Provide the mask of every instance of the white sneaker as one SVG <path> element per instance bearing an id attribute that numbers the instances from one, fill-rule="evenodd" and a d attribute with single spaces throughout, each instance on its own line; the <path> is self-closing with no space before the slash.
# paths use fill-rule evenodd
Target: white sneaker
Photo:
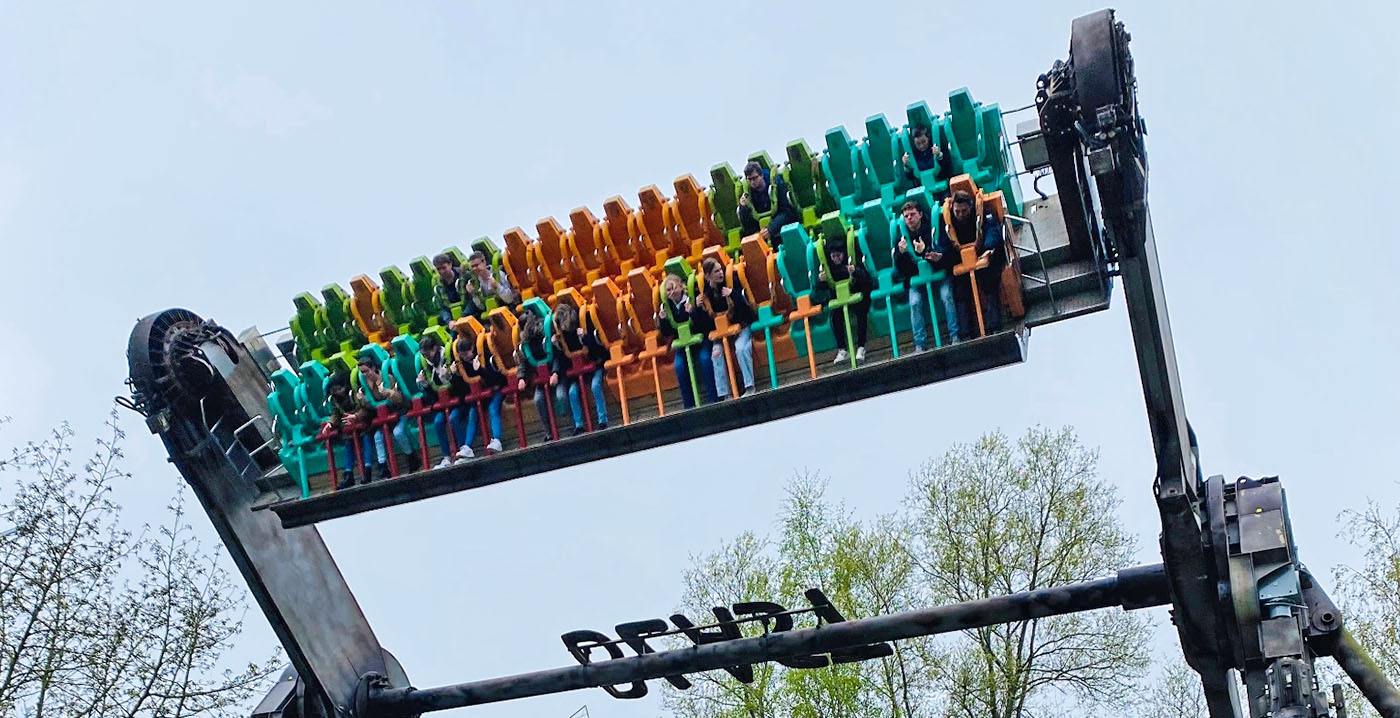
<path id="1" fill-rule="evenodd" d="M 740 398 L 748 397 L 756 394 L 756 388 L 752 386 L 747 387 L 741 395 Z"/>
<path id="2" fill-rule="evenodd" d="M 469 459 L 474 457 L 474 453 L 471 447 L 463 445 L 456 453 L 456 458 L 461 459 Z"/>
<path id="3" fill-rule="evenodd" d="M 832 364 L 840 364 L 847 361 L 849 357 L 848 351 L 843 348 L 838 350 L 833 360 Z"/>
<path id="4" fill-rule="evenodd" d="M 498 452 L 502 451 L 502 444 L 500 440 L 496 438 L 494 438 L 486 445 L 486 449 L 493 452 Z"/>
<path id="5" fill-rule="evenodd" d="M 855 357 L 857 362 L 865 362 L 866 356 L 865 347 L 861 346 L 856 349 Z"/>
<path id="6" fill-rule="evenodd" d="M 444 456 L 436 466 L 435 468 L 439 469 L 444 468 L 450 466 L 453 462 L 451 457 Z"/>

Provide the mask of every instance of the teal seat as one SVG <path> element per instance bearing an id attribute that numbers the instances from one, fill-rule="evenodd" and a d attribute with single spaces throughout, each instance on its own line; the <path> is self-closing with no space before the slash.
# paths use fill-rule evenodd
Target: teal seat
<path id="1" fill-rule="evenodd" d="M 271 375 L 272 390 L 267 397 L 267 406 L 276 426 L 280 443 L 279 458 L 293 479 L 300 486 L 302 499 L 309 497 L 309 475 L 327 470 L 325 449 L 316 440 L 318 424 L 309 422 L 297 401 L 297 390 L 301 382 L 296 374 L 286 369 L 279 369 Z"/>
<path id="2" fill-rule="evenodd" d="M 777 266 L 785 288 L 795 304 L 800 297 L 811 295 L 816 274 L 816 257 L 812 239 L 804 227 L 794 223 L 785 226 L 781 233 L 782 241 L 778 248 Z M 825 313 L 819 313 L 806 323 L 810 326 L 813 351 L 818 353 L 835 347 Z M 799 356 L 806 356 L 807 329 L 795 322 L 789 328 Z"/>
<path id="3" fill-rule="evenodd" d="M 865 140 L 860 146 L 860 156 L 865 168 L 865 177 L 869 185 L 868 194 L 878 193 L 879 198 L 888 206 L 892 206 L 900 194 L 898 186 L 902 177 L 900 153 L 896 151 L 896 135 L 883 114 L 877 114 L 867 118 L 865 122 L 867 134 Z"/>
<path id="4" fill-rule="evenodd" d="M 919 273 L 909 280 L 911 291 L 915 289 L 923 289 L 928 300 L 925 303 L 929 313 L 929 327 L 932 334 L 935 348 L 942 347 L 942 332 L 939 324 L 937 311 L 940 303 L 935 293 L 929 287 L 948 278 L 948 273 L 943 270 L 935 270 L 925 261 L 920 260 L 915 262 Z M 941 206 L 935 199 L 932 191 L 926 188 L 917 188 L 907 192 L 906 199 L 918 202 L 925 212 L 934 229 L 935 237 L 938 230 L 940 219 Z M 896 216 L 891 219 L 890 234 L 897 241 L 902 238 L 907 241 L 909 237 L 908 229 L 901 216 Z"/>
<path id="5" fill-rule="evenodd" d="M 1004 134 L 1002 116 L 998 104 L 991 104 L 983 107 L 981 111 L 981 122 L 982 126 L 980 156 L 982 164 L 988 167 L 993 177 L 992 182 L 984 191 L 991 192 L 993 188 L 1002 190 L 1008 213 L 1020 216 L 1022 210 L 1020 185 L 1009 162 L 1010 149 Z"/>
<path id="6" fill-rule="evenodd" d="M 521 306 L 521 312 L 532 312 L 540 317 L 542 325 L 542 332 L 545 339 L 544 343 L 544 352 L 542 356 L 536 356 L 533 350 L 527 345 L 522 342 L 521 353 L 525 361 L 530 367 L 535 368 L 542 366 L 549 367 L 554 360 L 554 354 L 555 346 L 552 338 L 554 334 L 552 310 L 542 298 L 536 297 L 524 302 Z"/>
<path id="7" fill-rule="evenodd" d="M 387 387 L 392 378 L 390 374 L 388 365 L 390 356 L 387 350 L 375 343 L 369 343 L 362 346 L 357 355 L 358 360 L 362 360 L 368 357 L 380 371 L 381 379 Z M 372 407 L 377 408 L 388 404 L 387 399 L 376 399 L 362 382 L 358 366 L 351 372 L 352 389 L 363 391 L 367 403 Z"/>
<path id="8" fill-rule="evenodd" d="M 1000 109 L 993 107 L 991 113 L 985 112 L 986 108 L 973 100 L 967 88 L 961 88 L 949 94 L 948 128 L 950 132 L 950 146 L 953 155 L 954 175 L 969 174 L 978 187 L 989 189 L 999 187 L 1005 171 L 998 172 L 991 162 L 990 157 L 1000 154 Z M 991 138 L 992 149 L 985 152 L 982 134 L 985 126 L 984 115 L 995 115 L 997 138 Z"/>
<path id="9" fill-rule="evenodd" d="M 871 277 L 873 287 L 870 293 L 874 307 L 875 321 L 872 329 L 877 335 L 883 333 L 890 338 L 893 356 L 899 357 L 898 337 L 900 332 L 909 330 L 909 319 L 907 311 L 900 311 L 896 305 L 901 304 L 905 294 L 905 286 L 894 265 L 895 238 L 891 230 L 893 214 L 879 200 L 873 200 L 862 206 L 863 221 L 857 232 L 857 241 L 864 256 L 865 265 Z"/>
<path id="10" fill-rule="evenodd" d="M 827 146 L 823 153 L 821 163 L 824 179 L 830 194 L 836 201 L 842 214 L 853 215 L 861 203 L 871 198 L 863 196 L 863 176 L 858 178 L 858 170 L 861 164 L 857 157 L 856 144 L 851 140 L 844 127 L 838 126 L 827 131 L 825 138 Z"/>
<path id="11" fill-rule="evenodd" d="M 898 138 L 901 156 L 907 153 L 912 157 L 913 153 L 911 134 L 913 127 L 926 127 L 930 129 L 932 143 L 936 146 L 949 144 L 945 138 L 947 129 L 944 123 L 931 112 L 924 100 L 908 105 L 906 112 L 908 123 L 904 127 Z M 937 166 L 926 170 L 919 170 L 916 164 L 913 169 L 920 185 L 931 190 L 937 196 L 941 196 L 947 192 L 947 178 L 939 179 Z"/>
<path id="12" fill-rule="evenodd" d="M 309 419 L 320 424 L 330 419 L 331 412 L 325 388 L 331 374 L 330 369 L 319 361 L 309 361 L 301 364 L 298 371 L 301 382 L 297 389 L 297 400 Z"/>
<path id="13" fill-rule="evenodd" d="M 419 345 L 418 341 L 411 335 L 398 335 L 391 342 L 392 353 L 387 362 L 385 373 L 390 375 L 401 392 L 407 400 L 422 398 L 423 390 L 417 380 L 418 366 L 417 362 Z"/>

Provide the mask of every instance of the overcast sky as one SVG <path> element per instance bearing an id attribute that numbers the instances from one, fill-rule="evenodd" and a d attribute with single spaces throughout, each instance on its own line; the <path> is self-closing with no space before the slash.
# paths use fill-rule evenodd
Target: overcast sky
<path id="1" fill-rule="evenodd" d="M 1015 107 L 1032 101 L 1036 76 L 1066 54 L 1070 22 L 1096 3 L 805 3 L 801 9 L 719 1 L 703 3 L 376 4 L 6 3 L 0 30 L 0 335 L 0 414 L 14 417 L 0 441 L 20 442 L 67 418 L 89 445 L 126 377 L 125 341 L 136 318 L 177 305 L 238 329 L 285 327 L 294 294 L 459 244 L 588 204 L 600 216 L 602 200 L 690 172 L 706 179 L 708 167 L 804 136 L 813 147 L 837 123 L 859 136 L 864 117 L 882 111 L 897 125 L 911 100 L 944 108 L 948 91 L 966 85 L 979 100 Z M 1153 214 L 1187 403 L 1208 474 L 1284 476 L 1302 558 L 1317 570 L 1358 558 L 1336 538 L 1338 512 L 1373 497 L 1393 505 L 1400 497 L 1394 461 L 1397 390 L 1393 279 L 1400 271 L 1392 223 L 1397 95 L 1394 3 L 1351 6 L 1123 2 L 1149 131 Z M 1119 489 L 1144 562 L 1156 560 L 1150 441 L 1121 293 L 1111 311 L 1035 331 L 1028 364 L 745 430 L 330 523 L 321 529 L 382 643 L 400 657 L 415 685 L 428 686 L 571 664 L 558 634 L 670 613 L 687 559 L 744 530 L 771 528 L 785 479 L 803 466 L 829 474 L 832 494 L 868 517 L 896 508 L 911 467 L 991 428 L 1074 425 L 1086 443 L 1102 448 L 1102 471 Z M 135 414 L 122 414 L 133 481 L 118 492 L 134 521 L 156 521 L 178 478 Z M 475 709 L 473 717 L 565 717 L 586 703 L 594 718 L 658 716 L 657 684 L 647 699 L 623 704 L 597 689 Z M 257 656 L 275 640 L 255 610 L 239 650 Z"/>

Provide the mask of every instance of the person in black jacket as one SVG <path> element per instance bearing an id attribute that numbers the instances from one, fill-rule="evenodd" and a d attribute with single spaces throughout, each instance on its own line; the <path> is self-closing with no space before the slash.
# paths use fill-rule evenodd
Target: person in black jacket
<path id="1" fill-rule="evenodd" d="M 946 272 L 946 277 L 936 282 L 935 287 L 944 310 L 950 341 L 959 341 L 959 315 L 955 303 L 952 273 L 959 260 L 957 249 L 948 241 L 947 232 L 934 233 L 932 224 L 922 206 L 913 199 L 904 203 L 901 210 L 903 234 L 896 243 L 895 260 L 896 269 L 906 284 L 915 352 L 924 351 L 928 348 L 928 289 L 911 287 L 909 280 L 919 275 L 918 262 L 927 262 L 933 270 Z"/>
<path id="2" fill-rule="evenodd" d="M 735 360 L 739 367 L 744 389 L 741 396 L 749 396 L 755 392 L 753 361 L 753 345 L 750 325 L 757 320 L 757 314 L 741 286 L 727 287 L 724 265 L 712 256 L 702 260 L 702 290 L 697 299 L 700 309 L 714 317 L 722 313 L 733 323 L 742 328 L 734 337 L 734 348 Z M 729 379 L 723 343 L 714 343 L 711 349 L 711 358 L 716 392 L 721 400 L 728 397 Z"/>
<path id="3" fill-rule="evenodd" d="M 604 363 L 610 354 L 599 339 L 595 328 L 585 328 L 579 320 L 578 311 L 571 305 L 561 302 L 554 310 L 554 319 L 556 331 L 555 365 L 554 372 L 557 377 L 558 396 L 561 404 L 566 390 L 574 424 L 574 436 L 584 432 L 585 426 L 579 383 L 568 376 L 568 372 L 575 368 L 575 362 L 581 365 L 592 364 L 594 369 L 580 378 L 587 377 L 590 384 L 598 429 L 606 429 L 608 422 L 606 400 L 603 388 L 604 376 Z"/>
<path id="4" fill-rule="evenodd" d="M 478 353 L 476 343 L 463 331 L 454 344 L 453 368 L 450 391 L 455 396 L 464 397 L 471 393 L 470 380 L 478 381 L 481 387 L 493 392 L 487 403 L 487 415 L 491 437 L 485 448 L 493 453 L 502 451 L 502 422 L 501 409 L 506 394 L 501 390 L 507 385 L 507 377 L 496 367 L 488 344 L 484 353 Z M 472 446 L 478 426 L 477 403 L 469 403 L 462 427 L 462 441 L 457 455 L 457 459 L 469 459 L 475 456 Z"/>
<path id="5" fill-rule="evenodd" d="M 910 129 L 911 153 L 903 153 L 901 160 L 904 181 L 901 192 L 920 186 L 918 172 L 927 171 L 936 168 L 935 180 L 948 180 L 952 175 L 952 167 L 951 152 L 946 140 L 940 132 L 938 143 L 934 143 L 930 128 L 919 125 Z"/>
<path id="6" fill-rule="evenodd" d="M 850 292 L 863 294 L 862 299 L 849 307 L 855 321 L 855 352 L 857 362 L 865 361 L 865 347 L 867 339 L 868 316 L 871 305 L 872 280 L 863 265 L 848 253 L 845 237 L 834 237 L 824 242 L 824 250 L 827 256 L 827 264 L 831 271 L 829 276 L 825 268 L 819 270 L 816 289 L 834 297 L 836 283 L 850 279 Z M 840 309 L 833 309 L 829 313 L 833 331 L 838 347 L 833 363 L 838 364 L 848 360 L 848 356 L 845 312 Z"/>
<path id="7" fill-rule="evenodd" d="M 940 235 L 950 248 L 975 242 L 978 259 L 988 261 L 987 267 L 976 270 L 982 316 L 988 333 L 994 333 L 1001 329 L 1000 287 L 1001 275 L 1007 261 L 1002 225 L 992 213 L 988 212 L 979 217 L 975 208 L 975 200 L 971 193 L 961 189 L 952 196 L 951 223 L 941 223 Z M 953 278 L 952 287 L 959 313 L 958 323 L 962 339 L 976 338 L 978 330 L 971 282 L 973 273 Z M 950 324 L 950 333 L 956 334 L 957 330 Z"/>
<path id="8" fill-rule="evenodd" d="M 534 311 L 522 311 L 519 318 L 518 329 L 520 342 L 519 353 L 518 391 L 523 394 L 529 386 L 533 386 L 533 400 L 547 440 L 552 438 L 550 404 L 546 399 L 545 391 L 555 391 L 558 405 L 564 403 L 565 392 L 559 387 L 559 376 L 552 363 L 547 369 L 547 378 L 541 377 L 537 367 L 526 359 L 526 355 L 538 359 L 544 358 L 553 338 L 545 336 L 543 321 Z"/>
<path id="9" fill-rule="evenodd" d="M 662 300 L 666 306 L 656 316 L 657 328 L 661 337 L 673 342 L 679 335 L 676 324 L 688 324 L 692 331 L 705 337 L 704 341 L 690 350 L 697 363 L 696 380 L 707 404 L 717 400 L 712 361 L 712 344 L 707 335 L 714 330 L 714 323 L 710 316 L 693 305 L 686 294 L 684 283 L 679 276 L 667 273 L 662 283 Z M 674 351 L 674 369 L 685 408 L 692 408 L 696 403 L 693 395 L 684 351 Z"/>
<path id="10" fill-rule="evenodd" d="M 743 168 L 748 190 L 741 195 L 737 212 L 743 235 L 747 236 L 757 233 L 775 249 L 781 243 L 780 234 L 784 226 L 800 220 L 800 214 L 796 209 L 785 181 L 780 174 L 764 170 L 758 162 L 751 161 Z M 764 214 L 772 212 L 771 218 L 766 227 L 761 228 L 755 213 Z"/>

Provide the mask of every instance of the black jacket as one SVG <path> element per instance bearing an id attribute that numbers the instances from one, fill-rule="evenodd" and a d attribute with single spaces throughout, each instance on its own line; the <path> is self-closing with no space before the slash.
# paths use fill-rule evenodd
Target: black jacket
<path id="1" fill-rule="evenodd" d="M 983 215 L 981 236 L 977 238 L 976 251 L 979 256 L 988 250 L 992 251 L 987 269 L 987 276 L 999 276 L 1000 270 L 1006 266 L 1006 256 L 1002 226 L 990 212 Z M 951 248 L 952 240 L 946 223 L 941 222 L 939 236 L 941 241 Z M 964 244 L 971 240 L 959 232 L 958 240 Z M 952 264 L 957 265 L 956 257 Z"/>
<path id="2" fill-rule="evenodd" d="M 718 313 L 727 312 L 731 321 L 742 326 L 748 326 L 757 320 L 757 314 L 741 286 L 732 288 L 729 298 L 724 297 L 722 293 L 723 285 L 715 288 L 710 287 L 707 282 L 704 291 L 705 296 L 713 312 Z"/>
<path id="3" fill-rule="evenodd" d="M 765 171 L 764 176 L 767 181 L 768 192 L 760 193 L 748 191 L 751 207 L 740 205 L 738 211 L 742 232 L 745 236 L 760 232 L 759 222 L 754 213 L 767 213 L 776 206 L 768 226 L 770 245 L 777 246 L 780 242 L 780 230 L 788 224 L 799 221 L 801 216 L 792 201 L 786 182 L 780 175 L 770 180 L 769 172 Z"/>
<path id="4" fill-rule="evenodd" d="M 714 321 L 708 314 L 694 306 L 690 299 L 685 297 L 679 305 L 668 298 L 664 299 L 676 323 L 689 323 L 693 332 L 706 336 L 715 329 Z M 658 326 L 659 334 L 669 340 L 675 340 L 679 335 L 672 323 L 663 311 Z"/>
<path id="5" fill-rule="evenodd" d="M 567 372 L 574 368 L 574 361 L 568 353 L 587 349 L 586 361 L 595 363 L 599 366 L 609 358 L 608 350 L 602 344 L 597 337 L 596 330 L 588 330 L 581 339 L 576 332 L 565 332 L 561 334 L 563 346 L 557 340 L 555 346 L 553 371 L 561 383 L 566 380 Z"/>
<path id="6" fill-rule="evenodd" d="M 917 260 L 927 261 L 934 271 L 950 271 L 959 263 L 959 257 L 946 232 L 940 232 L 935 236 L 932 230 L 932 224 L 926 219 L 918 232 L 910 232 L 906 238 L 908 246 L 906 252 L 899 252 L 897 241 L 894 251 L 895 265 L 899 276 L 906 280 L 919 275 Z M 914 245 L 916 239 L 924 242 L 926 252 L 931 250 L 941 255 L 937 261 L 916 255 Z"/>

